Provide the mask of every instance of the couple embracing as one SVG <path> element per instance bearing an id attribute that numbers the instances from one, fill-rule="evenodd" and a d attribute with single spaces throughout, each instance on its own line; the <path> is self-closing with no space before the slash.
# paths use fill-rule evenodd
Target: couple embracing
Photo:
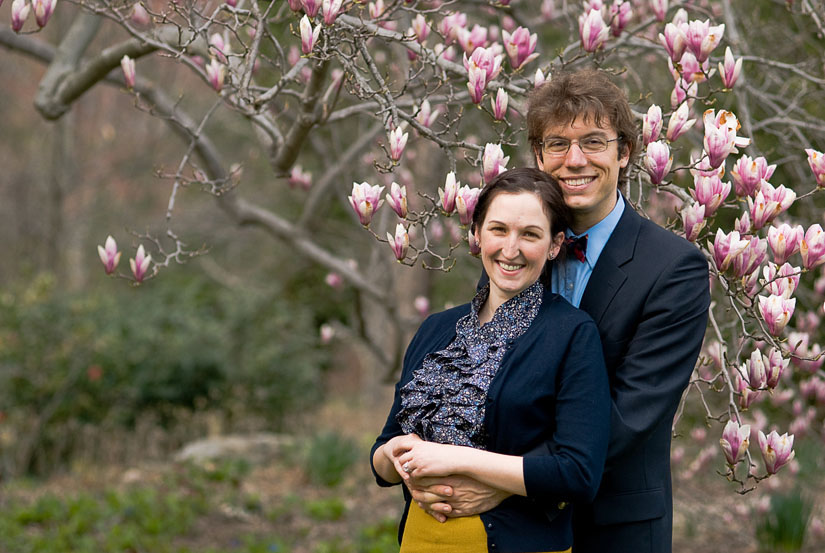
<path id="1" fill-rule="evenodd" d="M 538 168 L 507 170 L 483 188 L 471 223 L 485 271 L 479 289 L 470 303 L 430 316 L 409 344 L 389 417 L 372 450 L 372 466 L 379 486 L 402 484 L 406 505 L 399 532 L 402 553 L 548 552 L 603 553 L 667 553 L 671 552 L 672 508 L 670 465 L 671 423 L 698 356 L 706 326 L 709 301 L 707 260 L 695 246 L 637 214 L 617 189 L 638 149 L 638 130 L 625 95 L 600 71 L 558 74 L 531 93 L 527 119 L 529 138 Z"/>

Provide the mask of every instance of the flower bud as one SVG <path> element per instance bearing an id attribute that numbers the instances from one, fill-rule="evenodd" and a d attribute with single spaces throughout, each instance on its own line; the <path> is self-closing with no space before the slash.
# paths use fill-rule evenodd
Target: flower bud
<path id="1" fill-rule="evenodd" d="M 408 213 L 407 200 L 407 194 L 406 187 L 402 186 L 395 182 L 392 182 L 390 191 L 386 196 L 387 203 L 400 218 L 405 219 Z"/>
<path id="2" fill-rule="evenodd" d="M 353 183 L 352 193 L 348 198 L 353 209 L 359 217 L 360 222 L 363 226 L 368 227 L 370 223 L 375 211 L 383 204 L 383 200 L 379 198 L 385 187 L 378 185 L 372 186 L 365 182 L 361 183 Z"/>
<path id="3" fill-rule="evenodd" d="M 135 279 L 139 283 L 143 281 L 151 262 L 151 255 L 147 255 L 142 244 L 138 248 L 135 257 L 130 259 L 130 266 Z"/>
<path id="4" fill-rule="evenodd" d="M 395 237 L 387 231 L 387 236 L 389 244 L 397 260 L 401 261 L 405 258 L 409 245 L 409 237 L 406 229 L 403 224 L 399 223 L 396 227 Z"/>
<path id="5" fill-rule="evenodd" d="M 758 442 L 768 474 L 776 474 L 780 468 L 788 463 L 794 458 L 795 454 L 793 449 L 794 435 L 789 435 L 786 433 L 780 436 L 774 429 L 767 437 L 762 431 L 759 431 Z"/>
<path id="6" fill-rule="evenodd" d="M 672 164 L 673 159 L 670 153 L 670 149 L 666 142 L 662 141 L 657 141 L 648 144 L 644 162 L 650 176 L 651 182 L 655 185 L 660 184 L 669 172 Z"/>
<path id="7" fill-rule="evenodd" d="M 110 234 L 105 241 L 105 247 L 98 245 L 98 250 L 99 256 L 104 266 L 106 274 L 112 274 L 116 268 L 119 262 L 122 253 L 118 251 L 116 242 Z"/>
<path id="8" fill-rule="evenodd" d="M 136 77 L 135 61 L 127 56 L 129 55 L 124 55 L 122 58 L 120 63 L 124 78 L 127 88 L 132 89 L 134 88 Z"/>
<path id="9" fill-rule="evenodd" d="M 728 465 L 733 466 L 739 462 L 743 457 L 749 446 L 750 425 L 740 425 L 731 419 L 725 426 L 720 442 L 722 449 Z"/>

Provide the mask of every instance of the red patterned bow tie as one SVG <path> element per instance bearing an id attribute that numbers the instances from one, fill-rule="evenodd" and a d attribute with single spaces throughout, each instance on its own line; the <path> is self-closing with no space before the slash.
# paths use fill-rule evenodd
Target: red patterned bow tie
<path id="1" fill-rule="evenodd" d="M 565 239 L 565 246 L 568 253 L 574 255 L 576 259 L 581 262 L 584 262 L 586 258 L 585 254 L 586 254 L 588 235 L 586 234 L 579 237 L 569 237 Z"/>

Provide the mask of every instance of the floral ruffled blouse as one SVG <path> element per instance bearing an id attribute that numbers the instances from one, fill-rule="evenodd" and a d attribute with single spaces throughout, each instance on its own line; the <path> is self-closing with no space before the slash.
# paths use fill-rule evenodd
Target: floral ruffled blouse
<path id="1" fill-rule="evenodd" d="M 459 319 L 456 325 L 456 336 L 446 349 L 425 355 L 422 367 L 414 371 L 412 380 L 401 388 L 401 408 L 397 415 L 397 419 L 404 433 L 414 433 L 428 441 L 486 449 L 487 440 L 484 430 L 485 403 L 489 387 L 509 346 L 527 330 L 539 311 L 544 291 L 543 285 L 538 281 L 501 305 L 487 324 L 480 326 L 478 313 L 489 295 L 489 284 L 480 290 L 472 301 L 470 313 Z"/>

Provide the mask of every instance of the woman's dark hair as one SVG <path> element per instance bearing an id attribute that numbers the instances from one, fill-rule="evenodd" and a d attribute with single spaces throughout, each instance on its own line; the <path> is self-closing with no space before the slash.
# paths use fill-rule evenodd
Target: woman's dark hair
<path id="1" fill-rule="evenodd" d="M 571 219 L 571 211 L 565 202 L 558 182 L 548 174 L 538 169 L 525 167 L 512 169 L 501 173 L 482 189 L 473 215 L 472 228 L 473 233 L 482 224 L 493 199 L 500 194 L 516 194 L 524 192 L 532 193 L 538 196 L 541 201 L 543 210 L 549 219 L 550 223 L 551 236 L 564 231 L 569 227 Z"/>

